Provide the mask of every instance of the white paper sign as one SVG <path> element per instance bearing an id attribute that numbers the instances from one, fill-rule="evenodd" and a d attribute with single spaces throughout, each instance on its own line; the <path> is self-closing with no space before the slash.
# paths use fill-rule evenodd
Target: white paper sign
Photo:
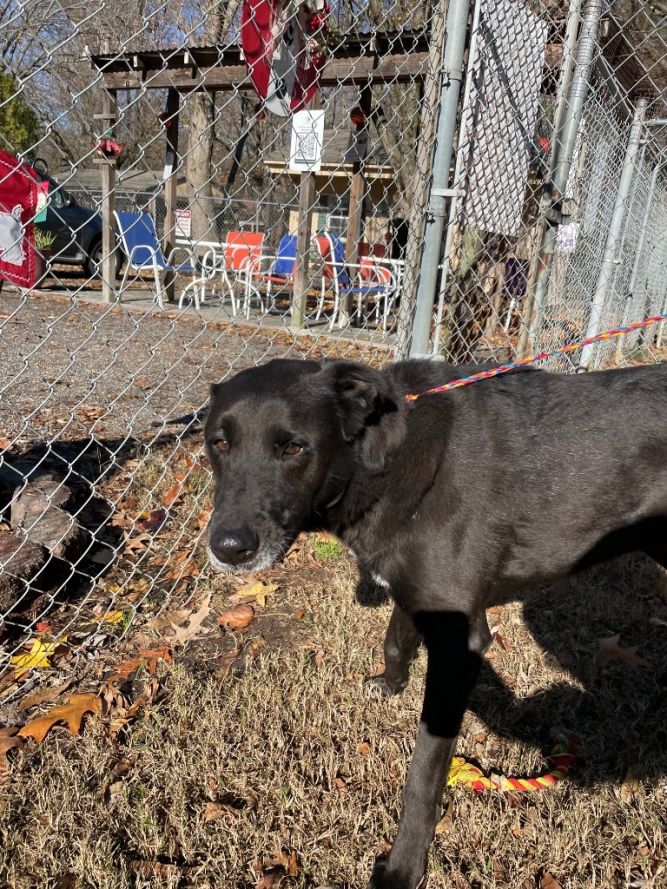
<path id="1" fill-rule="evenodd" d="M 289 167 L 290 171 L 299 172 L 315 172 L 320 171 L 324 137 L 324 122 L 325 114 L 324 110 L 311 111 L 306 109 L 293 114 Z"/>
<path id="2" fill-rule="evenodd" d="M 191 210 L 187 209 L 177 210 L 176 208 L 174 226 L 175 236 L 181 238 L 191 238 Z"/>

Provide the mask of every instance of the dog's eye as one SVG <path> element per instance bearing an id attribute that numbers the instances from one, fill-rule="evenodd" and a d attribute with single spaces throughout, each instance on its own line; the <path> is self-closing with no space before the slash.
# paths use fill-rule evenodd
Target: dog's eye
<path id="1" fill-rule="evenodd" d="M 295 442 L 289 442 L 284 448 L 282 452 L 283 456 L 289 457 L 293 457 L 297 456 L 302 453 L 304 449 L 303 446 Z"/>
<path id="2" fill-rule="evenodd" d="M 227 453 L 229 450 L 229 441 L 223 438 L 215 442 L 215 448 L 221 453 Z"/>

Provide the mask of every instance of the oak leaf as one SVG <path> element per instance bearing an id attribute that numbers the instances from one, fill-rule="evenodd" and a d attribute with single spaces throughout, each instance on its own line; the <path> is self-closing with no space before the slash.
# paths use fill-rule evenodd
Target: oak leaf
<path id="1" fill-rule="evenodd" d="M 74 694 L 66 704 L 54 707 L 45 714 L 36 718 L 21 728 L 18 733 L 22 737 L 32 737 L 38 744 L 42 743 L 47 733 L 56 723 L 65 722 L 70 732 L 75 735 L 80 732 L 85 714 L 91 712 L 98 715 L 101 711 L 101 702 L 98 696 L 92 693 Z"/>
<path id="2" fill-rule="evenodd" d="M 632 667 L 652 667 L 651 663 L 647 660 L 637 655 L 637 647 L 624 647 L 619 646 L 620 634 L 616 634 L 613 636 L 598 640 L 599 648 L 609 657 L 623 661 Z"/>
<path id="3" fill-rule="evenodd" d="M 251 623 L 254 618 L 254 610 L 252 606 L 248 604 L 240 604 L 222 613 L 218 618 L 218 623 L 222 626 L 234 630 L 244 629 Z"/>
<path id="4" fill-rule="evenodd" d="M 12 726 L 13 727 L 0 728 L 0 787 L 8 782 L 10 777 L 9 766 L 6 755 L 8 751 L 25 743 L 23 738 L 17 735 L 18 731 L 18 727 Z"/>
<path id="5" fill-rule="evenodd" d="M 174 642 L 182 644 L 209 631 L 201 625 L 210 613 L 210 608 L 211 592 L 209 591 L 205 596 L 198 610 L 190 615 L 187 626 L 183 627 L 172 625 L 174 632 Z"/>
<path id="6" fill-rule="evenodd" d="M 60 684 L 43 689 L 39 689 L 23 698 L 18 705 L 18 709 L 22 711 L 26 711 L 39 704 L 50 703 L 70 687 L 73 681 L 71 679 Z"/>
<path id="7" fill-rule="evenodd" d="M 267 597 L 274 594 L 278 587 L 276 583 L 265 583 L 261 581 L 255 581 L 245 585 L 235 593 L 228 597 L 231 604 L 237 604 L 255 601 L 261 607 L 265 607 Z"/>

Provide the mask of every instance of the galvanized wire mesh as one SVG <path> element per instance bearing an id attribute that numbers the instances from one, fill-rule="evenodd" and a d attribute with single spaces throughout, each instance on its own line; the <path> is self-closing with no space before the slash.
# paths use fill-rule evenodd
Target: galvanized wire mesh
<path id="1" fill-rule="evenodd" d="M 46 4 L 5 0 L 1 4 L 0 148 L 49 174 L 48 206 L 37 224 L 45 273 L 32 289 L 4 285 L 0 298 L 0 342 L 4 370 L 0 390 L 0 679 L 3 695 L 17 694 L 31 682 L 85 662 L 97 646 L 168 604 L 194 597 L 207 581 L 202 547 L 210 482 L 197 425 L 211 382 L 274 356 L 347 357 L 378 363 L 423 350 L 412 324 L 419 304 L 433 315 L 428 350 L 452 360 L 506 359 L 665 310 L 667 247 L 667 128 L 655 122 L 665 116 L 665 17 L 659 3 L 528 0 L 463 3 L 469 16 L 449 190 L 433 195 L 434 160 L 444 98 L 460 75 L 443 64 L 455 1 L 332 3 L 326 34 L 318 26 L 302 53 L 327 55 L 320 89 L 310 108 L 325 112 L 321 167 L 316 173 L 289 169 L 293 115 L 268 113 L 254 91 L 240 44 L 241 2 Z M 659 359 L 662 332 L 657 328 L 589 355 L 588 367 L 636 357 Z M 114 212 L 146 215 L 162 253 L 130 256 L 130 243 L 110 228 Z M 434 292 L 426 292 L 424 241 L 434 223 L 433 197 L 448 199 Z M 628 174 L 626 159 L 634 120 L 638 141 Z M 288 18 L 300 4 L 283 4 Z M 36 661 L 18 661 L 34 649 Z"/>

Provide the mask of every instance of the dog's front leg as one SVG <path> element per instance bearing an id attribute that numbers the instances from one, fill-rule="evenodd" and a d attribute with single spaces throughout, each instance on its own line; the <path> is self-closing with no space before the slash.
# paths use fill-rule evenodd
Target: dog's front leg
<path id="1" fill-rule="evenodd" d="M 410 665 L 415 657 L 422 638 L 421 634 L 415 625 L 413 618 L 402 608 L 398 605 L 394 605 L 384 643 L 384 673 L 371 679 L 372 685 L 385 695 L 399 694 L 408 683 Z"/>
<path id="2" fill-rule="evenodd" d="M 425 873 L 428 854 L 439 812 L 443 787 L 454 746 L 470 693 L 479 673 L 482 653 L 488 643 L 488 630 L 483 617 L 472 626 L 467 616 L 459 612 L 440 612 L 417 615 L 414 622 L 423 635 L 428 657 L 423 707 L 414 751 L 404 791 L 403 808 L 394 845 L 386 861 L 377 864 L 368 889 L 417 889 Z"/>

